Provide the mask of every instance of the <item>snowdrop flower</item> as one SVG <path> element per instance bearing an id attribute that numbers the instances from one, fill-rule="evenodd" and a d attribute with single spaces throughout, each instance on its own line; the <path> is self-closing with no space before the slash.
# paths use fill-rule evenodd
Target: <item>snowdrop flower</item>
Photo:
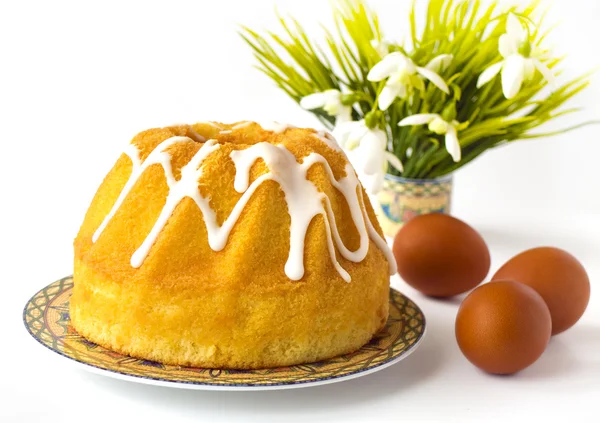
<path id="1" fill-rule="evenodd" d="M 455 162 L 459 162 L 461 159 L 461 148 L 458 140 L 457 131 L 460 125 L 459 121 L 453 120 L 449 122 L 445 120 L 438 114 L 416 114 L 405 118 L 399 122 L 398 126 L 411 126 L 428 124 L 429 130 L 439 135 L 445 135 L 445 148 L 452 157 Z"/>
<path id="2" fill-rule="evenodd" d="M 426 67 L 422 67 L 416 66 L 414 62 L 400 52 L 393 52 L 384 57 L 382 60 L 371 69 L 367 77 L 368 81 L 377 82 L 387 80 L 386 84 L 379 96 L 378 102 L 380 110 L 387 110 L 394 100 L 398 97 L 404 99 L 410 96 L 415 88 L 420 90 L 424 90 L 424 79 L 428 80 L 445 93 L 449 94 L 449 89 L 447 85 L 437 72 L 441 70 L 443 65 L 447 66 L 452 59 L 452 55 L 441 55 L 431 60 Z"/>
<path id="3" fill-rule="evenodd" d="M 366 126 L 365 119 L 357 122 L 348 122 L 339 126 L 334 132 L 334 135 L 350 160 L 366 190 L 371 194 L 375 194 L 380 191 L 383 185 L 384 176 L 387 172 L 388 162 L 401 172 L 403 169 L 402 164 L 396 156 L 387 151 L 387 136 L 385 132 L 379 129 L 371 129 Z"/>
<path id="4" fill-rule="evenodd" d="M 552 72 L 540 59 L 542 52 L 538 47 L 531 44 L 528 32 L 514 14 L 510 13 L 507 19 L 506 28 L 506 33 L 500 36 L 499 41 L 499 50 L 504 60 L 488 67 L 478 78 L 477 87 L 481 87 L 493 79 L 497 74 L 501 72 L 501 79 L 503 92 L 504 96 L 508 99 L 514 98 L 519 92 L 524 81 L 532 80 L 536 69 L 541 73 L 551 86 L 554 85 L 554 76 Z"/>
<path id="5" fill-rule="evenodd" d="M 352 108 L 351 106 L 347 106 L 342 103 L 342 94 L 339 90 L 333 89 L 322 92 L 311 94 L 302 98 L 300 102 L 301 107 L 307 110 L 311 110 L 321 108 L 330 116 L 336 117 L 336 125 L 346 122 L 351 121 Z"/>

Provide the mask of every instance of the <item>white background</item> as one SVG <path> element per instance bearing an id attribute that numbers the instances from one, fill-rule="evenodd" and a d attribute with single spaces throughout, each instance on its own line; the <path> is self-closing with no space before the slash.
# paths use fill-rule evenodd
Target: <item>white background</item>
<path id="1" fill-rule="evenodd" d="M 426 299 L 395 278 L 392 283 L 420 304 L 428 318 L 429 332 L 419 351 L 399 364 L 374 375 L 339 384 L 293 391 L 246 393 L 188 392 L 115 381 L 75 369 L 28 338 L 20 320 L 25 300 L 39 288 L 71 272 L 71 243 L 94 191 L 126 143 L 137 132 L 148 127 L 201 120 L 268 119 L 313 126 L 316 122 L 272 86 L 271 82 L 252 68 L 252 56 L 235 33 L 238 22 L 254 27 L 274 27 L 273 3 L 305 22 L 328 21 L 328 3 L 322 0 L 198 1 L 180 2 L 0 2 L 0 258 L 2 285 L 0 352 L 0 422 L 63 421 L 181 421 L 371 421 L 540 421 L 597 421 L 600 410 L 600 301 L 597 292 L 600 275 L 600 194 L 598 126 L 554 138 L 518 143 L 489 153 L 456 174 L 455 214 L 480 230 L 493 252 L 492 272 L 517 251 L 539 245 L 554 245 L 570 250 L 589 269 L 593 293 L 588 311 L 576 327 L 552 340 L 545 355 L 532 367 L 513 377 L 492 377 L 477 370 L 461 356 L 453 336 L 454 317 L 461 298 L 442 302 Z M 563 78 L 572 77 L 600 64 L 600 1 L 570 0 L 553 3 L 548 21 L 561 23 L 550 40 L 557 54 L 568 53 Z M 407 1 L 373 1 L 389 37 L 398 39 L 406 25 Z M 584 112 L 561 122 L 565 125 L 600 117 L 600 85 L 598 81 L 570 105 L 584 107 Z"/>

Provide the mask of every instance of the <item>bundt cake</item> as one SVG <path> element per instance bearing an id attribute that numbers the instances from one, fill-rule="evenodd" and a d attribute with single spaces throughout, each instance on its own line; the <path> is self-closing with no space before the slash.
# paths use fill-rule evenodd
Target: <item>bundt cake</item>
<path id="1" fill-rule="evenodd" d="M 269 125 L 246 122 L 229 125 L 209 122 L 148 130 L 135 136 L 97 191 L 74 243 L 74 288 L 70 303 L 71 324 L 85 338 L 109 349 L 135 357 L 171 364 L 213 368 L 253 369 L 317 361 L 359 349 L 387 323 L 389 279 L 395 268 L 395 261 L 383 237 L 372 208 L 348 160 L 330 134 L 278 124 Z"/>

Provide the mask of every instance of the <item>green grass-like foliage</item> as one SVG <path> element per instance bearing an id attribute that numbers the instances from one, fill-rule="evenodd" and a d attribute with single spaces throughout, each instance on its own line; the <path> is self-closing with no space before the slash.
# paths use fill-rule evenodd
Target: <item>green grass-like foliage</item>
<path id="1" fill-rule="evenodd" d="M 373 39 L 380 42 L 385 39 L 376 13 L 362 0 L 338 0 L 333 2 L 335 30 L 323 27 L 324 38 L 315 42 L 295 19 L 279 17 L 282 33 L 268 32 L 263 34 L 242 26 L 241 35 L 253 50 L 258 63 L 257 67 L 297 102 L 309 94 L 335 89 L 352 95 L 354 120 L 359 120 L 370 114 L 389 135 L 389 150 L 405 164 L 402 176 L 410 178 L 434 178 L 448 174 L 469 162 L 488 149 L 513 141 L 557 134 L 576 128 L 580 125 L 545 134 L 531 131 L 554 118 L 573 112 L 578 109 L 560 110 L 564 103 L 589 85 L 589 74 L 556 86 L 552 92 L 544 87 L 547 83 L 538 71 L 531 81 L 526 81 L 516 97 L 507 100 L 503 95 L 499 76 L 477 89 L 478 76 L 489 66 L 503 60 L 498 49 L 498 38 L 504 33 L 508 14 L 512 13 L 535 28 L 530 35 L 531 44 L 540 47 L 549 31 L 542 33 L 544 14 L 539 14 L 539 0 L 525 6 L 501 10 L 495 2 L 486 7 L 481 0 L 429 0 L 423 29 L 418 27 L 414 3 L 406 23 L 410 28 L 410 38 L 406 44 L 389 44 L 389 52 L 400 51 L 421 67 L 440 54 L 452 54 L 454 58 L 448 68 L 440 72 L 450 89 L 449 95 L 427 82 L 422 91 L 416 90 L 409 99 L 397 99 L 386 112 L 377 112 L 377 96 L 386 82 L 371 82 L 366 79 L 370 69 L 383 58 L 372 43 Z M 398 123 L 405 117 L 419 113 L 442 113 L 452 103 L 456 109 L 456 120 L 465 123 L 458 135 L 463 157 L 458 163 L 454 162 L 444 147 L 443 136 L 431 132 L 426 125 L 398 127 Z M 311 111 L 331 130 L 336 120 L 320 109 Z M 562 58 L 545 57 L 544 62 L 557 76 Z M 397 170 L 390 168 L 390 172 L 399 175 Z"/>

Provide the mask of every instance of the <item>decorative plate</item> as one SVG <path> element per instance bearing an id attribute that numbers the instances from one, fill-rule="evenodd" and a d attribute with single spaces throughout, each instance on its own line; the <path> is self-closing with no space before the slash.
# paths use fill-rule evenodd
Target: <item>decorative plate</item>
<path id="1" fill-rule="evenodd" d="M 396 290 L 390 289 L 390 315 L 385 329 L 380 332 L 366 345 L 356 352 L 320 362 L 286 367 L 257 370 L 242 370 L 210 369 L 175 366 L 129 357 L 101 347 L 80 336 L 70 324 L 69 311 L 69 301 L 73 286 L 72 277 L 66 277 L 49 285 L 34 295 L 25 306 L 23 318 L 27 330 L 39 342 L 56 353 L 82 364 L 89 370 L 109 376 L 142 383 L 190 389 L 225 390 L 259 390 L 296 388 L 335 382 L 362 376 L 382 369 L 401 360 L 413 352 L 422 339 L 425 331 L 425 317 L 416 304 Z"/>

